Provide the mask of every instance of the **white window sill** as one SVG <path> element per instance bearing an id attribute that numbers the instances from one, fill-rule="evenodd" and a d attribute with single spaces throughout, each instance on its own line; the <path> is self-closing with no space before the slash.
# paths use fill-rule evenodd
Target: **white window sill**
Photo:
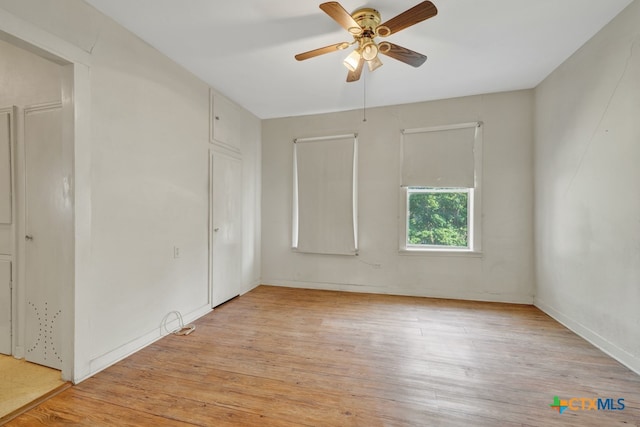
<path id="1" fill-rule="evenodd" d="M 482 257 L 483 254 L 482 251 L 465 249 L 451 249 L 429 248 L 399 248 L 399 255 L 422 256 L 442 256 L 465 257 Z"/>

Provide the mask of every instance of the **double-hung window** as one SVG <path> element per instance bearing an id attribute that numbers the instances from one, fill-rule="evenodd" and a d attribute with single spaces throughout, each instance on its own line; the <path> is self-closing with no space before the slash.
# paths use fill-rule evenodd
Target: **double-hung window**
<path id="1" fill-rule="evenodd" d="M 478 122 L 403 130 L 401 148 L 401 193 L 400 250 L 405 251 L 430 251 L 479 252 L 481 248 L 480 234 L 481 202 L 482 124 Z"/>

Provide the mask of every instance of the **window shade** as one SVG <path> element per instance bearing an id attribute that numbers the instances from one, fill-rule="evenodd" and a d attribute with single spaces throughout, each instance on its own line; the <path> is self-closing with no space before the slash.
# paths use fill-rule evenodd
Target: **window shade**
<path id="1" fill-rule="evenodd" d="M 401 186 L 409 186 L 465 188 L 473 188 L 475 183 L 474 141 L 478 124 L 473 123 L 450 126 L 407 130 L 403 131 L 402 150 L 402 163 Z"/>
<path id="2" fill-rule="evenodd" d="M 299 252 L 354 255 L 357 251 L 357 236 L 356 173 L 357 145 L 355 135 L 351 135 L 320 138 L 299 139 L 294 142 L 294 188 L 293 245 Z"/>

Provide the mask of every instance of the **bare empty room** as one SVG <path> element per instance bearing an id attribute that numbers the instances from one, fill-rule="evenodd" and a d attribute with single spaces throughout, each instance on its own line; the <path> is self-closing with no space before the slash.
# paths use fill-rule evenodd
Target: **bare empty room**
<path id="1" fill-rule="evenodd" d="M 89 0 L 0 0 L 0 353 L 11 359 L 52 370 L 60 381 L 37 400 L 8 412 L 7 425 L 454 425 L 640 425 L 640 229 L 639 168 L 640 4 L 638 0 L 444 1 L 311 2 L 246 0 L 242 6 L 219 1 Z"/>

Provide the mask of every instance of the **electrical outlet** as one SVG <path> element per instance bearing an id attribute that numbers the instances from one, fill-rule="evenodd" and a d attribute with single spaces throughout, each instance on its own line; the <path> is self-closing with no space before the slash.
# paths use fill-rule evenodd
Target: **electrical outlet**
<path id="1" fill-rule="evenodd" d="M 173 257 L 176 258 L 180 258 L 180 248 L 176 246 L 174 246 L 173 251 Z"/>

